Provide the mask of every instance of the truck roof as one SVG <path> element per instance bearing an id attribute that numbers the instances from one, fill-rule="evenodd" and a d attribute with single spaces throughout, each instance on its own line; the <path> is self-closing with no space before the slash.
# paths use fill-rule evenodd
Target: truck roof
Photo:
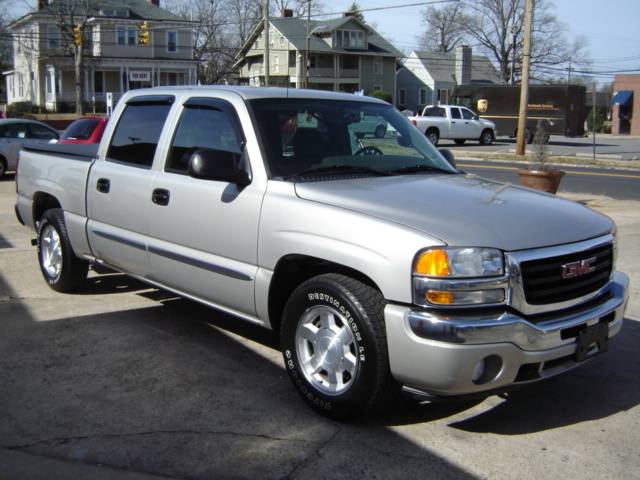
<path id="1" fill-rule="evenodd" d="M 271 87 L 268 88 L 262 87 L 214 85 L 212 86 L 170 86 L 147 88 L 135 91 L 132 95 L 169 94 L 205 92 L 224 91 L 230 91 L 236 93 L 246 100 L 269 98 L 296 98 L 329 100 L 356 101 L 364 101 L 374 103 L 388 104 L 386 102 L 372 97 L 336 92 L 319 90 Z"/>

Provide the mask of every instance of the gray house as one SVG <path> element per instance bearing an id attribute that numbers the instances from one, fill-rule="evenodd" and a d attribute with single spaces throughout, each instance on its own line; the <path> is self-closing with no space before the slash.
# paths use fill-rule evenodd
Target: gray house
<path id="1" fill-rule="evenodd" d="M 419 111 L 427 104 L 448 104 L 456 85 L 469 84 L 493 84 L 502 83 L 499 73 L 488 57 L 484 55 L 473 55 L 470 46 L 461 46 L 456 49 L 455 53 L 437 53 L 422 51 L 413 51 L 405 60 L 396 75 L 396 105 L 401 110 Z"/>
<path id="2" fill-rule="evenodd" d="M 304 88 L 307 83 L 309 88 L 353 93 L 361 89 L 367 94 L 376 90 L 382 90 L 394 95 L 396 62 L 402 54 L 368 25 L 351 16 L 346 16 L 327 20 L 312 20 L 290 17 L 270 18 L 268 39 L 265 35 L 263 22 L 258 24 L 236 57 L 235 67 L 239 72 L 239 84 L 257 86 L 264 85 L 264 64 L 265 42 L 269 42 L 270 86 L 287 86 L 291 88 Z M 305 68 L 305 56 L 307 37 L 309 42 L 309 69 Z"/>

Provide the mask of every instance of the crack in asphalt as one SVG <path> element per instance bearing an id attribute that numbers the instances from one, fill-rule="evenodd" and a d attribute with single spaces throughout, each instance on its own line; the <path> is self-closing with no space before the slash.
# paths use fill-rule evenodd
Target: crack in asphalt
<path id="1" fill-rule="evenodd" d="M 150 431 L 123 433 L 113 433 L 95 434 L 49 438 L 25 444 L 9 445 L 0 445 L 0 448 L 12 450 L 24 450 L 39 445 L 47 444 L 62 445 L 74 441 L 98 438 L 120 438 L 152 435 L 157 434 L 175 434 L 208 435 L 223 435 L 258 438 L 275 441 L 292 442 L 300 442 L 312 444 L 319 443 L 316 441 L 311 441 L 303 439 L 294 439 L 263 434 L 245 433 L 226 430 L 154 430 Z"/>
<path id="2" fill-rule="evenodd" d="M 317 456 L 321 458 L 321 451 L 339 435 L 343 430 L 343 428 L 338 428 L 328 439 L 321 443 L 315 451 L 293 467 L 289 472 L 280 478 L 280 480 L 287 480 L 292 479 L 295 472 L 302 468 L 309 460 Z"/>

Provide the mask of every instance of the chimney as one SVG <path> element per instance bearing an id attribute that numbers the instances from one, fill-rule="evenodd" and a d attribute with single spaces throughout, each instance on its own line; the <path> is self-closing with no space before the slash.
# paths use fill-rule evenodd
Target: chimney
<path id="1" fill-rule="evenodd" d="M 455 76 L 457 84 L 460 85 L 471 84 L 472 60 L 472 49 L 466 45 L 456 47 L 455 66 Z"/>
<path id="2" fill-rule="evenodd" d="M 282 17 L 287 18 L 289 18 L 293 17 L 293 10 L 291 9 L 284 9 L 282 12 Z"/>
<path id="3" fill-rule="evenodd" d="M 149 4 L 150 3 L 155 6 L 158 7 L 160 6 L 160 0 L 149 0 Z"/>

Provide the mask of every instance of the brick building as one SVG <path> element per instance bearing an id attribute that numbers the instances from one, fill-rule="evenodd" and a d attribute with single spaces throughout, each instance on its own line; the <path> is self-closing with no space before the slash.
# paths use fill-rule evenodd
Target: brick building
<path id="1" fill-rule="evenodd" d="M 612 113 L 612 134 L 623 134 L 640 135 L 640 75 L 625 74 L 627 75 L 616 75 L 614 81 L 613 89 L 614 95 L 611 101 Z"/>

